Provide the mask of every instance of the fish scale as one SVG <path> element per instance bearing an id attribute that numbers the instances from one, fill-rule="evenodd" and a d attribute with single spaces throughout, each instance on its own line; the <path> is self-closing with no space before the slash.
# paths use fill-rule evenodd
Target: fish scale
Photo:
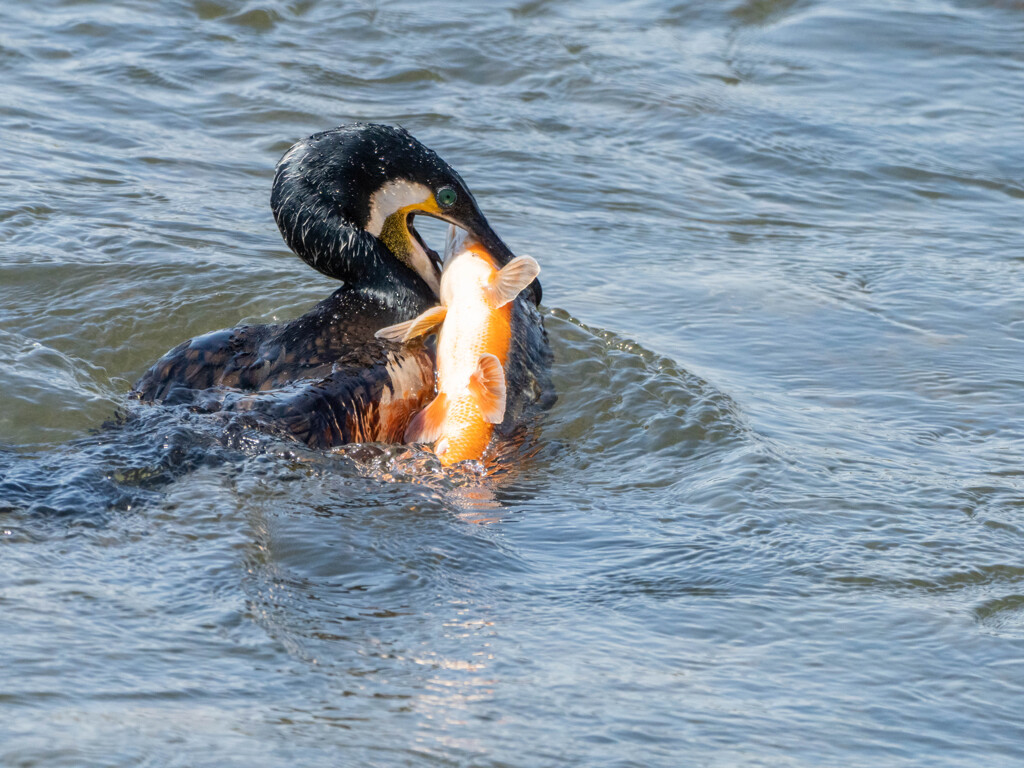
<path id="1" fill-rule="evenodd" d="M 475 398 L 469 389 L 470 378 L 476 370 L 481 354 L 494 354 L 503 367 L 507 361 L 511 332 L 511 305 L 495 308 L 487 302 L 485 290 L 498 271 L 489 257 L 470 250 L 453 258 L 443 274 L 441 296 L 448 310 L 438 341 L 438 393 L 446 395 L 446 414 L 437 450 L 444 464 L 453 464 L 463 460 L 480 458 L 489 443 L 493 433 L 493 425 L 486 420 Z"/>
<path id="2" fill-rule="evenodd" d="M 383 329 L 377 335 L 395 340 L 404 340 L 430 332 L 440 322 L 437 356 L 437 397 L 413 419 L 406 433 L 408 442 L 436 442 L 435 450 L 444 465 L 481 458 L 494 433 L 494 424 L 502 421 L 505 412 L 506 390 L 504 371 L 510 350 L 512 301 L 537 275 L 540 269 L 533 259 L 521 256 L 499 270 L 488 253 L 477 246 L 469 245 L 466 249 L 450 258 L 442 275 L 440 297 L 443 304 L 410 321 Z"/>

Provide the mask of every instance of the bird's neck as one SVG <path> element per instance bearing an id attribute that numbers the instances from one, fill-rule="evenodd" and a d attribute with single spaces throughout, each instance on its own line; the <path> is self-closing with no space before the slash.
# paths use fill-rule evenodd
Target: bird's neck
<path id="1" fill-rule="evenodd" d="M 351 284 L 351 288 L 379 305 L 400 322 L 415 317 L 438 302 L 437 297 L 415 272 L 396 260 L 388 269 L 379 271 L 374 274 L 364 275 L 357 283 Z"/>

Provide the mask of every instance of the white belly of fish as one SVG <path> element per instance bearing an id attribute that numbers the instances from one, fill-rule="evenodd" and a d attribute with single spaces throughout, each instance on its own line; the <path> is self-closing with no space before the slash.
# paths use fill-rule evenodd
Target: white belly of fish
<path id="1" fill-rule="evenodd" d="M 443 272 L 441 283 L 441 299 L 447 311 L 438 342 L 437 364 L 438 372 L 438 391 L 456 397 L 466 392 L 470 378 L 475 371 L 481 354 L 488 351 L 486 347 L 487 328 L 493 309 L 487 301 L 485 289 L 489 284 L 495 270 L 486 260 L 468 251 L 455 256 Z"/>

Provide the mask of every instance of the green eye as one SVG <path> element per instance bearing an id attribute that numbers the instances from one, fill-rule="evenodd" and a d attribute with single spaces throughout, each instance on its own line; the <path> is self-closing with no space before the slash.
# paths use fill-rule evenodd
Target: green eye
<path id="1" fill-rule="evenodd" d="M 442 208 L 447 208 L 453 205 L 457 198 L 457 194 L 455 190 L 450 187 L 444 187 L 437 191 L 436 198 L 438 203 Z"/>

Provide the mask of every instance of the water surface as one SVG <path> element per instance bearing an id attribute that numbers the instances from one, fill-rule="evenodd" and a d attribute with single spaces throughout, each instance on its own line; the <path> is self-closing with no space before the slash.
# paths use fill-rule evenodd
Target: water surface
<path id="1" fill-rule="evenodd" d="M 1024 469 L 1024 6 L 1016 2 L 867 1 L 386 3 L 51 0 L 0 6 L 0 563 L 0 764 L 15 766 L 625 766 L 1020 765 L 1024 754 Z M 354 118 L 403 124 L 457 167 L 511 248 L 540 260 L 560 398 L 535 435 L 535 451 L 493 482 L 490 501 L 413 467 L 401 450 L 321 453 L 254 437 L 244 450 L 225 446 L 203 417 L 130 405 L 125 393 L 147 366 L 182 339 L 239 323 L 292 319 L 334 288 L 285 249 L 267 206 L 274 163 L 294 140 Z"/>

